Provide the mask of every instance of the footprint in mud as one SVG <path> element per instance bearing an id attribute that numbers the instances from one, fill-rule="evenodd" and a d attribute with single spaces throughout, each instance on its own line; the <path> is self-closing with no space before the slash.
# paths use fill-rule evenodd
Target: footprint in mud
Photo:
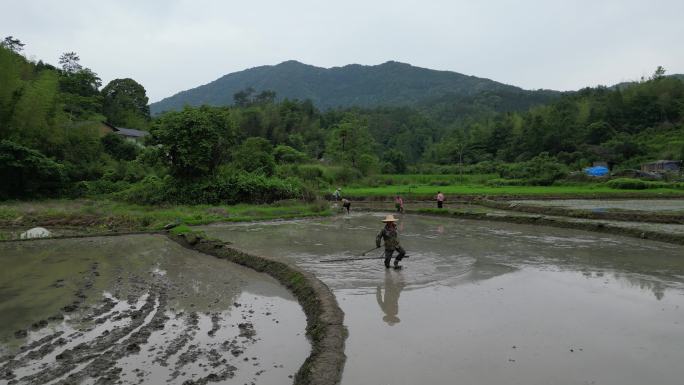
<path id="1" fill-rule="evenodd" d="M 10 343 L 17 347 L 8 349 L 0 359 L 0 383 L 18 385 L 48 383 L 65 385 L 75 383 L 116 384 L 161 383 L 204 384 L 238 379 L 238 383 L 262 382 L 270 376 L 264 368 L 275 371 L 277 361 L 268 358 L 269 350 L 261 345 L 262 341 L 257 332 L 260 327 L 273 324 L 281 303 L 276 306 L 272 298 L 241 292 L 240 284 L 228 280 L 228 289 L 219 281 L 207 285 L 205 281 L 173 276 L 173 270 L 164 275 L 113 268 L 106 264 L 90 263 L 75 271 L 82 271 L 74 278 L 51 278 L 46 284 L 45 290 L 61 289 L 66 297 L 65 303 L 55 306 L 57 310 L 20 325 L 15 336 L 9 331 Z M 295 322 L 302 325 L 302 342 L 306 319 Z M 292 307 L 299 309 L 294 301 Z"/>

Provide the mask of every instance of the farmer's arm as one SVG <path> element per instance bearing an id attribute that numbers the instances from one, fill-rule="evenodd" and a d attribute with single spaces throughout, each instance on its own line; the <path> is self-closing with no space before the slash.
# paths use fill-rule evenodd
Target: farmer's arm
<path id="1" fill-rule="evenodd" d="M 381 242 L 383 231 L 381 230 L 376 237 L 376 247 L 380 247 L 381 246 Z"/>

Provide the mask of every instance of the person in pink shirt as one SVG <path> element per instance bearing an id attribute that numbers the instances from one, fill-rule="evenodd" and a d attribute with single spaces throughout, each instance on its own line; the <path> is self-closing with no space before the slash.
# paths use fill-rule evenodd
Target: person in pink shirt
<path id="1" fill-rule="evenodd" d="M 400 196 L 396 196 L 395 201 L 395 207 L 398 213 L 403 213 L 404 211 L 403 199 Z"/>
<path id="2" fill-rule="evenodd" d="M 443 208 L 443 204 L 445 199 L 444 194 L 441 193 L 441 191 L 438 191 L 438 193 L 436 197 L 437 203 L 437 207 L 439 208 Z"/>

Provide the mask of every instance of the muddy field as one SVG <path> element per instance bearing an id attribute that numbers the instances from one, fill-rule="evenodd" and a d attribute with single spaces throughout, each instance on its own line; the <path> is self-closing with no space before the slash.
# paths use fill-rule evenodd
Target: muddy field
<path id="1" fill-rule="evenodd" d="M 684 358 L 684 256 L 681 246 L 636 239 L 564 229 L 405 215 L 399 221 L 402 242 L 410 255 L 402 270 L 385 270 L 380 259 L 348 262 L 329 262 L 325 260 L 352 257 L 373 246 L 382 214 L 359 213 L 326 219 L 210 226 L 202 227 L 209 235 L 227 240 L 247 251 L 289 259 L 315 273 L 335 291 L 349 329 L 343 384 L 371 383 L 376 384 L 455 383 L 478 384 L 680 384 L 684 371 L 680 364 Z"/>
<path id="2" fill-rule="evenodd" d="M 253 384 L 283 384 L 292 382 L 292 377 L 309 353 L 309 345 L 305 335 L 306 319 L 299 305 L 284 288 L 268 276 L 183 248 L 164 237 L 148 235 L 0 243 L 0 326 L 0 384 L 89 383 L 103 384 L 172 383 L 195 384 L 218 383 Z"/>
<path id="3" fill-rule="evenodd" d="M 604 211 L 614 210 L 621 211 L 634 211 L 674 213 L 679 213 L 684 215 L 684 200 L 680 199 L 672 199 L 662 200 L 656 199 L 640 200 L 620 199 L 622 200 L 586 199 L 568 199 L 566 200 L 529 200 L 511 201 L 511 203 L 549 207 L 559 207 L 572 209 Z"/>

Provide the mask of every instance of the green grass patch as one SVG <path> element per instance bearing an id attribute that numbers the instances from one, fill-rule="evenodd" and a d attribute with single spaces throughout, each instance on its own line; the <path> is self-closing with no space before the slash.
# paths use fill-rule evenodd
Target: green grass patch
<path id="1" fill-rule="evenodd" d="M 175 227 L 170 230 L 170 233 L 176 235 L 186 234 L 192 232 L 192 230 L 189 226 L 182 224 L 180 225 Z"/>
<path id="2" fill-rule="evenodd" d="M 87 226 L 95 230 L 99 228 L 106 229 L 114 228 L 132 230 L 159 230 L 169 223 L 179 223 L 191 226 L 220 222 L 233 222 L 316 216 L 326 216 L 332 214 L 326 202 L 307 203 L 300 201 L 285 201 L 261 205 L 252 204 L 222 205 L 139 205 L 107 200 L 80 200 L 69 200 L 17 201 L 0 203 L 0 220 L 7 225 L 17 224 L 22 226 L 34 224 L 54 222 L 53 226 Z"/>
<path id="3" fill-rule="evenodd" d="M 445 186 L 457 184 L 483 184 L 487 181 L 498 177 L 498 174 L 469 174 L 459 175 L 451 174 L 447 175 L 437 174 L 380 174 L 366 177 L 357 182 L 350 184 L 351 187 L 370 187 L 393 186 L 428 185 L 429 186 Z"/>
<path id="4" fill-rule="evenodd" d="M 373 197 L 389 197 L 400 194 L 404 199 L 433 197 L 439 191 L 447 195 L 468 196 L 567 196 L 613 196 L 618 197 L 622 195 L 627 196 L 641 196 L 645 197 L 658 196 L 684 196 L 684 191 L 673 188 L 655 188 L 644 190 L 617 190 L 603 184 L 547 186 L 492 186 L 467 184 L 463 185 L 435 186 L 425 185 L 365 187 L 351 187 L 343 189 L 343 196 L 352 198 Z"/>

